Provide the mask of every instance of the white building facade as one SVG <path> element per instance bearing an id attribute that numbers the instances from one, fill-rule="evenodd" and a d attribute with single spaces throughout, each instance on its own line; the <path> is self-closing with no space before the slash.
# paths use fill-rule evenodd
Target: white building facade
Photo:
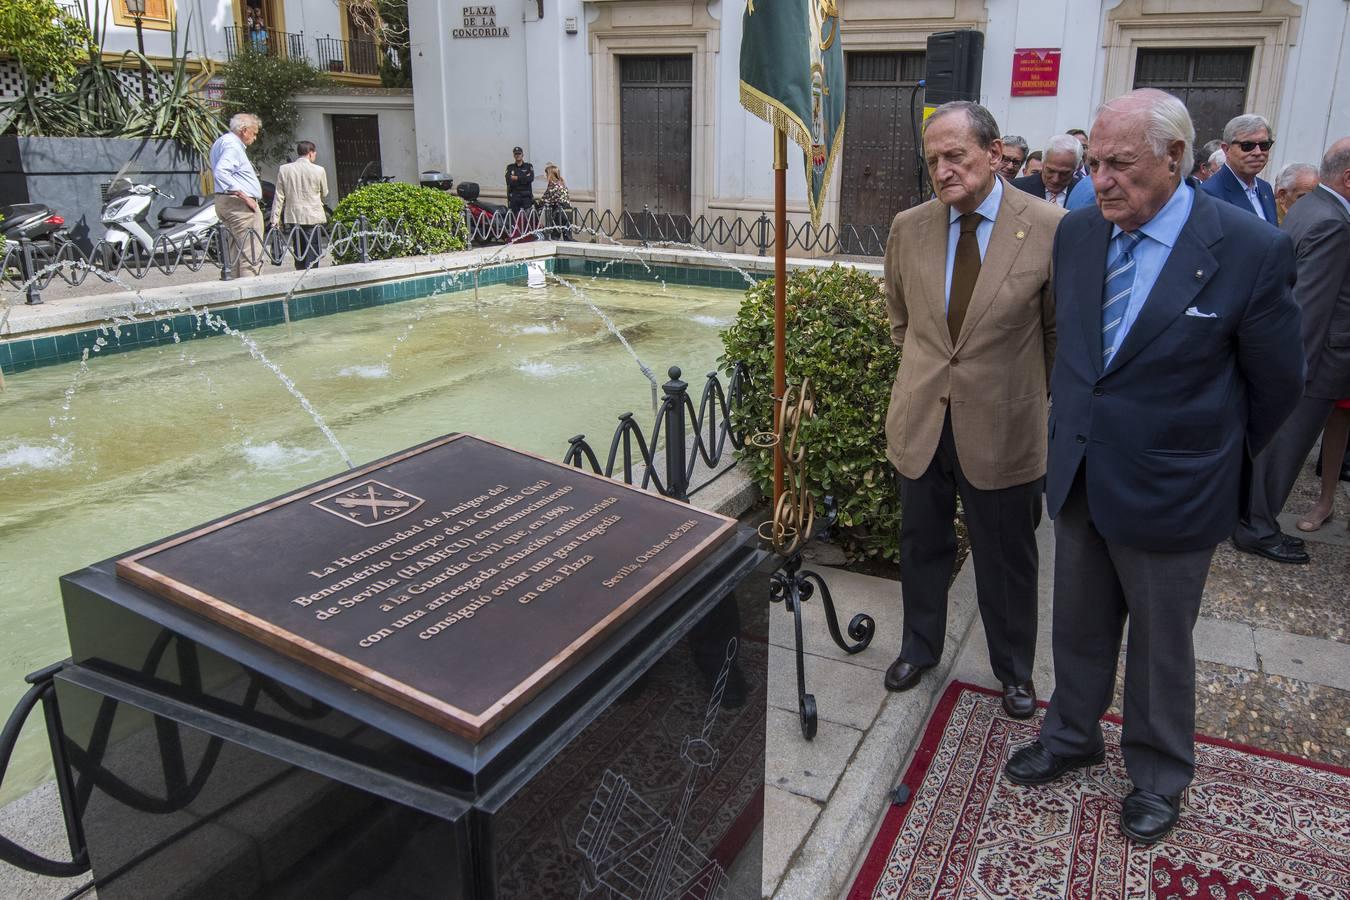
<path id="1" fill-rule="evenodd" d="M 447 171 L 458 181 L 478 181 L 486 198 L 505 197 L 504 169 L 518 143 L 537 169 L 536 195 L 542 190 L 545 161 L 560 165 L 575 203 L 605 210 L 755 218 L 772 204 L 772 132 L 739 106 L 739 51 L 744 0 L 503 0 L 481 3 L 410 0 L 417 168 Z M 1159 86 L 1183 97 L 1198 122 L 1198 143 L 1217 137 L 1226 119 L 1248 111 L 1271 120 L 1277 140 L 1267 178 L 1290 161 L 1317 162 L 1328 143 L 1350 133 L 1350 1 L 1334 0 L 839 0 L 848 75 L 845 145 L 825 210 L 825 222 L 885 226 L 895 211 L 919 200 L 912 104 L 921 109 L 925 43 L 932 32 L 974 28 L 985 35 L 980 98 L 1007 132 L 1022 134 L 1034 148 L 1068 128 L 1089 126 L 1096 105 L 1136 86 Z M 1014 57 L 1025 50 L 1058 51 L 1060 72 L 1052 96 L 1014 96 Z M 800 154 L 791 152 L 789 212 L 797 222 L 807 217 Z"/>
<path id="2" fill-rule="evenodd" d="M 319 163 L 329 170 L 329 185 L 337 190 L 329 205 L 354 185 L 361 171 L 368 166 L 403 181 L 416 181 L 417 171 L 413 132 L 413 101 L 411 88 L 381 88 L 380 65 L 384 59 L 375 41 L 350 14 L 345 0 L 144 0 L 139 41 L 145 55 L 161 69 L 170 66 L 176 32 L 178 54 L 188 51 L 191 69 L 213 68 L 233 58 L 242 49 L 306 60 L 327 75 L 322 88 L 295 98 L 301 114 L 295 138 L 312 140 L 318 147 Z M 60 0 L 67 9 L 105 24 L 101 45 L 105 58 L 116 59 L 138 48 L 136 17 L 130 14 L 126 0 Z M 12 60 L 0 59 L 0 97 L 20 90 L 18 70 Z M 123 80 L 134 86 L 138 75 L 133 67 L 122 72 Z M 218 93 L 219 79 L 214 77 L 207 85 L 208 96 Z M 272 177 L 275 166 L 268 166 L 262 175 Z"/>

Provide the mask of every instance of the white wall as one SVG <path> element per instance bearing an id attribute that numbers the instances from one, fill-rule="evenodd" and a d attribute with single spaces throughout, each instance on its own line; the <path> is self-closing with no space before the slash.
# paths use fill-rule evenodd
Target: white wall
<path id="1" fill-rule="evenodd" d="M 416 93 L 417 169 L 447 170 L 457 181 L 478 180 L 486 196 L 503 197 L 502 174 L 513 144 L 521 144 L 541 175 L 545 161 L 559 162 L 576 197 L 583 200 L 596 188 L 595 181 L 616 178 L 618 172 L 595 172 L 592 38 L 587 34 L 590 23 L 615 4 L 577 0 L 546 0 L 543 20 L 538 20 L 535 0 L 498 0 L 496 25 L 510 29 L 509 38 L 452 39 L 450 30 L 461 26 L 463 0 L 410 0 Z M 1005 131 L 1024 135 L 1035 149 L 1072 126 L 1087 128 L 1105 90 L 1107 16 L 1121 0 L 986 0 L 985 49 L 981 98 Z M 1350 133 L 1350 3 L 1345 0 L 1301 0 L 1302 14 L 1287 57 L 1277 145 L 1269 175 L 1290 160 L 1316 161 L 1332 139 Z M 691 0 L 721 23 L 714 65 L 712 179 L 709 212 L 758 211 L 771 207 L 773 192 L 771 129 L 739 105 L 739 53 L 744 0 Z M 1058 96 L 1046 98 L 1011 97 L 1011 68 L 1016 48 L 1059 48 L 1061 61 Z M 789 147 L 788 204 L 797 219 L 807 206 L 800 151 Z M 671 4 L 624 2 L 625 16 L 657 15 Z M 928 16 L 953 4 L 932 2 L 922 8 Z M 578 35 L 564 33 L 564 19 L 577 18 Z M 1200 0 L 1183 0 L 1185 8 L 1211 9 Z M 897 3 L 897 23 L 903 25 L 907 10 Z"/>
<path id="2" fill-rule="evenodd" d="M 378 115 L 379 125 L 381 165 L 384 174 L 394 176 L 397 181 L 415 184 L 419 181 L 415 143 L 413 97 L 407 92 L 391 92 L 387 95 L 301 94 L 295 99 L 301 115 L 295 134 L 295 140 L 312 140 L 316 145 L 317 163 L 327 169 L 330 191 L 328 206 L 335 206 L 338 200 L 331 116 L 336 115 Z M 274 181 L 276 166 L 264 168 L 263 177 Z"/>

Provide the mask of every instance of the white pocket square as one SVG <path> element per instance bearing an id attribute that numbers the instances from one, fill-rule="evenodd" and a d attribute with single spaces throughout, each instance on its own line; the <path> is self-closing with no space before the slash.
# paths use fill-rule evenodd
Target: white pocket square
<path id="1" fill-rule="evenodd" d="M 1185 315 L 1195 317 L 1215 319 L 1219 317 L 1217 313 L 1208 313 L 1202 312 L 1195 306 L 1191 306 L 1185 310 Z"/>

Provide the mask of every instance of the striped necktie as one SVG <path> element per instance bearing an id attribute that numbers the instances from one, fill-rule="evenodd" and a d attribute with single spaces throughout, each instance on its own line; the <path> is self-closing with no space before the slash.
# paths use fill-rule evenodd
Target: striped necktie
<path id="1" fill-rule="evenodd" d="M 1138 232 L 1122 232 L 1117 241 L 1118 251 L 1108 265 L 1102 308 L 1102 331 L 1103 365 L 1108 365 L 1118 348 L 1118 340 L 1124 338 L 1120 328 L 1130 301 L 1135 274 L 1135 262 L 1132 252 L 1142 236 Z"/>

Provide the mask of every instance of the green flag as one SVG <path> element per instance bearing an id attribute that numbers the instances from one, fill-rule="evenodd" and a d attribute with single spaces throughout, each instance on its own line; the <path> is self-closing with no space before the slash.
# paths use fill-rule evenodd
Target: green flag
<path id="1" fill-rule="evenodd" d="M 812 224 L 819 225 L 825 193 L 844 134 L 845 80 L 838 0 L 746 0 L 740 59 L 740 103 L 753 114 L 785 132 L 804 151 Z"/>

